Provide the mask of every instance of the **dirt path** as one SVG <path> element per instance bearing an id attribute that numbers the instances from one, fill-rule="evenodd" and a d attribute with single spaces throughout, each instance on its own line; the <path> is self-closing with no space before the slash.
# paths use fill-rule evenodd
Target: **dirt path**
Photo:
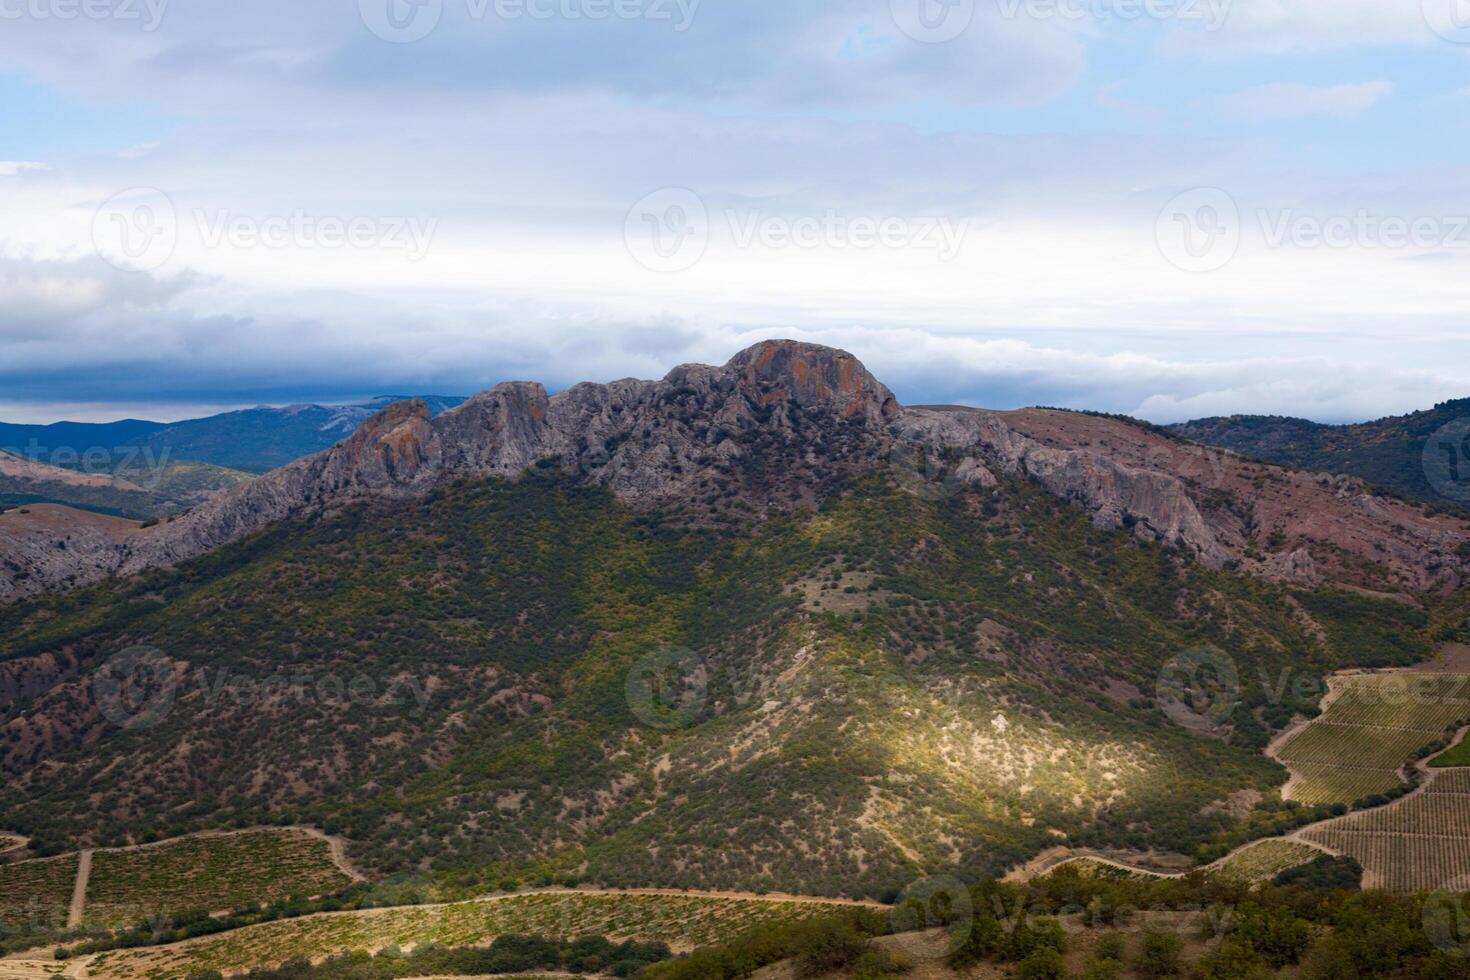
<path id="1" fill-rule="evenodd" d="M 78 868 L 69 910 L 67 926 L 71 930 L 81 926 L 85 909 L 86 894 L 92 868 L 93 850 L 82 850 L 79 855 Z"/>
<path id="2" fill-rule="evenodd" d="M 1284 801 L 1292 800 L 1291 793 L 1301 777 L 1287 764 L 1279 758 L 1279 752 L 1290 740 L 1323 717 L 1333 702 L 1337 700 L 1348 687 L 1346 682 L 1348 677 L 1360 676 L 1361 671 L 1342 671 L 1327 678 L 1327 690 L 1319 703 L 1319 714 L 1312 718 L 1299 718 L 1269 742 L 1264 751 L 1266 756 L 1286 768 L 1289 775 L 1287 782 L 1281 787 L 1281 796 Z"/>

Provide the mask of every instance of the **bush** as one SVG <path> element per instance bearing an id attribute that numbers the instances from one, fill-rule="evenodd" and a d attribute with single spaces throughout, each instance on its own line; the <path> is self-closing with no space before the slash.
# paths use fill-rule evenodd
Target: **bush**
<path id="1" fill-rule="evenodd" d="M 1122 961 L 1109 958 L 1094 959 L 1087 967 L 1083 975 L 1083 980 L 1120 980 L 1124 977 Z"/>
<path id="2" fill-rule="evenodd" d="M 1051 947 L 1044 946 L 1036 949 L 1021 962 L 1016 975 L 1020 980 L 1067 980 L 1067 971 L 1061 953 Z"/>
<path id="3" fill-rule="evenodd" d="M 1182 963 L 1181 957 L 1183 944 L 1179 936 L 1171 932 L 1160 930 L 1150 930 L 1144 936 L 1138 959 L 1135 965 L 1139 973 L 1151 980 L 1176 976 L 1180 971 Z"/>
<path id="4" fill-rule="evenodd" d="M 816 923 L 810 928 L 798 930 L 793 942 L 793 953 L 800 976 L 812 977 L 849 967 L 870 950 L 868 939 L 858 933 L 850 922 Z"/>
<path id="5" fill-rule="evenodd" d="M 885 950 L 873 946 L 862 954 L 852 963 L 851 972 L 854 980 L 881 980 L 902 975 L 912 969 L 912 963 L 905 958 L 891 954 Z"/>
<path id="6" fill-rule="evenodd" d="M 1118 933 L 1105 933 L 1099 937 L 1096 948 L 1096 958 L 1100 960 L 1111 960 L 1122 961 L 1125 957 L 1125 942 L 1123 936 Z"/>
<path id="7" fill-rule="evenodd" d="M 1204 957 L 1195 966 L 1193 975 L 1196 980 L 1272 980 L 1274 973 L 1253 949 L 1243 941 L 1232 940 Z"/>

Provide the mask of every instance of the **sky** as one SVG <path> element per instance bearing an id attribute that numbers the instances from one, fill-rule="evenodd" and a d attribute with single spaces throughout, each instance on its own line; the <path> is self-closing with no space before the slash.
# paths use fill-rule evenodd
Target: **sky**
<path id="1" fill-rule="evenodd" d="M 680 362 L 720 363 L 757 340 L 788 336 L 850 349 L 905 402 L 1091 408 L 1168 422 L 1227 413 L 1288 414 L 1335 422 L 1402 414 L 1470 391 L 1470 0 L 311 0 L 0 0 L 0 420 L 29 422 L 188 417 L 233 407 L 408 393 L 469 394 L 508 379 L 540 380 L 554 391 L 579 381 L 661 376 Z"/>

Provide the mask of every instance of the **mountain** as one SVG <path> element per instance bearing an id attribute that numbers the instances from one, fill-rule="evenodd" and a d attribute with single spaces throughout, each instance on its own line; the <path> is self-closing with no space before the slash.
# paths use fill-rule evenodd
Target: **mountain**
<path id="1" fill-rule="evenodd" d="M 223 490 L 241 485 L 251 479 L 250 474 L 198 462 L 176 461 L 151 466 L 138 459 L 123 460 L 113 469 L 71 469 L 28 460 L 0 449 L 0 508 L 42 503 L 56 503 L 97 513 L 148 521 L 186 509 Z"/>
<path id="2" fill-rule="evenodd" d="M 414 400 L 385 407 L 339 444 L 209 500 L 174 520 L 41 552 L 93 584 L 0 606 L 0 823 L 48 851 L 226 825 L 305 822 L 348 837 L 353 859 L 376 874 L 404 873 L 442 894 L 552 878 L 604 883 L 877 895 L 929 874 L 991 875 L 1056 845 L 1149 849 L 1206 857 L 1243 838 L 1295 826 L 1303 814 L 1279 802 L 1285 771 L 1260 751 L 1297 714 L 1316 710 L 1311 680 L 1337 668 L 1415 663 L 1466 629 L 1470 524 L 1380 495 L 1360 481 L 1257 463 L 1124 421 L 1066 412 L 906 408 L 849 353 L 772 340 L 717 366 L 683 365 L 660 380 L 577 386 L 552 397 L 534 383 L 505 383 L 439 415 Z M 1234 671 L 1234 696 L 1204 708 L 1161 680 L 1201 660 Z"/>
<path id="3" fill-rule="evenodd" d="M 1209 418 L 1168 426 L 1171 431 L 1200 443 L 1229 449 L 1247 456 L 1298 468 L 1350 474 L 1414 499 L 1455 506 L 1470 500 L 1470 490 L 1447 499 L 1442 487 L 1437 487 L 1429 477 L 1442 462 L 1438 454 L 1431 457 L 1430 469 L 1426 471 L 1425 446 L 1430 438 L 1455 422 L 1470 426 L 1470 398 L 1443 402 L 1430 410 L 1358 424 L 1328 425 L 1297 418 L 1241 415 Z M 1470 458 L 1461 443 L 1469 427 L 1440 447 L 1430 447 L 1434 455 L 1448 448 L 1465 474 L 1455 472 L 1457 487 L 1470 487 Z"/>
<path id="4" fill-rule="evenodd" d="M 279 408 L 262 407 L 169 424 L 131 420 L 105 424 L 59 423 L 43 426 L 0 423 L 0 449 L 33 461 L 96 472 L 124 467 L 163 466 L 172 461 L 195 461 L 257 474 L 327 448 L 352 433 L 366 418 L 402 398 L 382 395 L 365 403 L 339 406 L 296 405 Z M 434 415 L 462 402 L 460 398 L 430 396 L 421 399 Z"/>

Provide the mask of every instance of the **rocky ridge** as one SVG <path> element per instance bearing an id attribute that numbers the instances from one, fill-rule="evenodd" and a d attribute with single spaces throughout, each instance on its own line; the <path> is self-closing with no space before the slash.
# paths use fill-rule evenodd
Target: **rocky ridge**
<path id="1" fill-rule="evenodd" d="M 390 404 L 329 450 L 292 463 L 156 527 L 66 553 L 70 568 L 46 576 L 63 587 L 185 561 L 286 518 L 362 499 L 419 497 L 446 482 L 494 477 L 514 479 L 537 467 L 606 488 L 630 506 L 758 515 L 766 508 L 809 505 L 850 477 L 900 465 L 950 489 L 992 487 L 1000 474 L 1030 479 L 1089 512 L 1094 523 L 1186 550 L 1212 568 L 1234 563 L 1257 574 L 1312 585 L 1333 577 L 1366 577 L 1368 584 L 1418 591 L 1461 583 L 1470 527 L 1448 515 L 1426 516 L 1419 508 L 1374 494 L 1362 481 L 1269 467 L 1117 420 L 1059 412 L 905 408 L 851 353 L 792 341 L 767 341 L 737 355 L 723 367 L 685 364 L 660 380 L 580 384 L 550 398 L 541 384 L 516 381 L 499 385 L 436 417 L 418 400 Z M 0 597 L 21 595 L 14 577 L 26 570 L 13 562 L 0 567 Z"/>

